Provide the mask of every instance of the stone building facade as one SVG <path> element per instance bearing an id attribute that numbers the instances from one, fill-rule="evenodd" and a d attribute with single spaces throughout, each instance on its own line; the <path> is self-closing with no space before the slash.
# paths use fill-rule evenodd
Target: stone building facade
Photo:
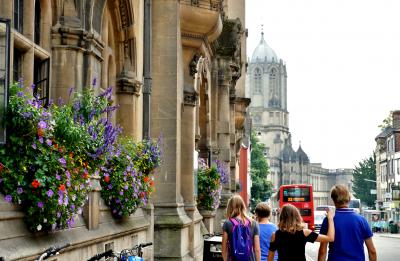
<path id="1" fill-rule="evenodd" d="M 387 212 L 388 218 L 389 218 L 396 222 L 400 222 L 400 110 L 391 112 L 392 122 L 391 126 L 386 128 L 375 138 L 376 144 L 375 154 L 376 164 L 376 185 L 377 201 L 376 208 Z"/>
<path id="2" fill-rule="evenodd" d="M 202 260 L 203 250 L 202 226 L 210 232 L 220 231 L 227 200 L 236 191 L 239 178 L 239 152 L 245 133 L 246 109 L 250 102 L 245 96 L 246 55 L 245 0 L 46 0 L 0 0 L 0 18 L 10 19 L 12 27 L 11 35 L 10 80 L 19 80 L 22 76 L 27 93 L 34 82 L 36 92 L 45 100 L 62 98 L 66 100 L 71 86 L 79 91 L 90 85 L 95 78 L 101 90 L 113 85 L 113 98 L 119 106 L 114 121 L 122 126 L 125 134 L 140 140 L 146 137 L 162 137 L 163 163 L 155 172 L 155 192 L 152 202 L 148 207 L 139 209 L 127 219 L 120 222 L 114 220 L 99 195 L 98 188 L 92 191 L 83 214 L 78 217 L 73 229 L 47 234 L 31 235 L 22 223 L 23 213 L 17 206 L 9 204 L 0 196 L 0 255 L 8 259 L 32 259 L 50 245 L 68 242 L 72 244 L 59 256 L 58 260 L 84 260 L 108 248 L 119 250 L 144 242 L 153 241 L 154 246 L 145 250 L 145 260 Z M 217 159 L 224 163 L 230 170 L 230 178 L 222 193 L 222 202 L 219 209 L 211 212 L 198 210 L 196 202 L 196 179 L 193 171 L 197 155 L 210 164 Z"/>
<path id="3" fill-rule="evenodd" d="M 329 190 L 334 184 L 341 183 L 346 184 L 351 191 L 352 169 L 338 169 L 330 170 L 322 168 L 322 165 L 317 163 L 311 163 L 309 157 L 300 145 L 297 150 L 293 149 L 289 127 L 289 113 L 287 109 L 287 74 L 286 65 L 283 60 L 278 57 L 273 49 L 269 47 L 264 38 L 264 34 L 261 32 L 261 38 L 249 61 L 249 66 L 247 80 L 247 97 L 251 97 L 251 103 L 249 109 L 250 116 L 252 120 L 252 128 L 260 142 L 264 144 L 266 148 L 264 154 L 268 161 L 270 169 L 268 179 L 272 182 L 274 189 L 278 189 L 282 184 L 299 184 L 301 183 L 312 184 L 314 189 L 314 201 L 316 205 L 321 204 L 327 204 L 330 200 Z"/>

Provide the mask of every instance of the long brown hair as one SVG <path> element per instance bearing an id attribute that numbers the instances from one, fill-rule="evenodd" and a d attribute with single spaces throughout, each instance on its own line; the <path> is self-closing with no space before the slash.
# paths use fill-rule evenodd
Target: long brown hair
<path id="1" fill-rule="evenodd" d="M 294 233 L 297 231 L 304 229 L 304 225 L 303 220 L 298 209 L 294 206 L 290 204 L 285 204 L 282 208 L 280 212 L 280 215 L 279 222 L 278 226 L 281 231 L 285 231 L 290 233 Z"/>
<path id="2" fill-rule="evenodd" d="M 245 218 L 251 221 L 250 217 L 246 214 L 246 207 L 244 202 L 241 196 L 239 195 L 235 195 L 231 197 L 228 202 L 227 205 L 226 215 L 227 219 L 232 218 L 239 216 L 243 219 Z"/>

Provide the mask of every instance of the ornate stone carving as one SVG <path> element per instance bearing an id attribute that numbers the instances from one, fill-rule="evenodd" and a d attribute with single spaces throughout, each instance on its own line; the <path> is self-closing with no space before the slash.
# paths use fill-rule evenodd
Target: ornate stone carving
<path id="1" fill-rule="evenodd" d="M 189 64 L 190 74 L 193 78 L 195 75 L 198 71 L 197 72 L 197 67 L 200 56 L 197 54 L 195 54 L 192 59 L 190 63 Z"/>
<path id="2" fill-rule="evenodd" d="M 184 105 L 192 106 L 196 106 L 197 104 L 198 97 L 198 93 L 193 90 L 194 91 L 189 91 L 185 90 L 184 93 Z"/>
<path id="3" fill-rule="evenodd" d="M 123 72 L 117 77 L 117 88 L 116 92 L 119 94 L 129 94 L 139 96 L 140 94 L 142 84 L 140 81 L 136 80 L 132 76 Z"/>

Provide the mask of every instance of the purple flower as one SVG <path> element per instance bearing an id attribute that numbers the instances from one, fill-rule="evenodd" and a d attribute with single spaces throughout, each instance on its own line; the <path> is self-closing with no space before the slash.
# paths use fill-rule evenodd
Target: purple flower
<path id="1" fill-rule="evenodd" d="M 124 188 L 126 190 L 128 190 L 128 185 L 125 185 Z"/>
<path id="2" fill-rule="evenodd" d="M 44 117 L 48 117 L 52 115 L 48 112 L 46 111 L 43 111 L 42 116 Z"/>
<path id="3" fill-rule="evenodd" d="M 52 197 L 54 194 L 54 193 L 51 189 L 46 192 L 46 193 L 48 197 Z"/>
<path id="4" fill-rule="evenodd" d="M 67 186 L 67 187 L 71 187 L 71 182 L 69 181 L 66 182 Z"/>
<path id="5" fill-rule="evenodd" d="M 46 142 L 47 145 L 50 146 L 52 145 L 52 141 L 49 139 L 47 139 Z"/>
<path id="6" fill-rule="evenodd" d="M 110 183 L 107 187 L 108 189 L 112 189 L 112 185 Z"/>
<path id="7" fill-rule="evenodd" d="M 72 217 L 71 219 L 67 221 L 67 224 L 70 229 L 74 223 L 74 219 Z"/>
<path id="8" fill-rule="evenodd" d="M 124 194 L 122 190 L 118 193 L 122 196 Z"/>
<path id="9" fill-rule="evenodd" d="M 71 204 L 70 209 L 73 210 L 75 209 L 75 205 L 73 204 Z"/>
<path id="10" fill-rule="evenodd" d="M 96 86 L 97 80 L 97 78 L 95 77 L 92 82 L 92 86 Z"/>
<path id="11" fill-rule="evenodd" d="M 57 218 L 60 218 L 61 217 L 61 213 L 59 212 L 57 212 Z"/>
<path id="12" fill-rule="evenodd" d="M 70 97 L 74 90 L 74 87 L 70 87 L 68 91 L 68 97 Z"/>
<path id="13" fill-rule="evenodd" d="M 22 115 L 24 119 L 30 118 L 32 115 L 32 113 L 30 112 L 23 112 Z"/>
<path id="14" fill-rule="evenodd" d="M 39 208 L 43 209 L 44 204 L 42 204 L 44 203 L 40 201 L 40 202 L 37 203 L 37 204 Z"/>
<path id="15" fill-rule="evenodd" d="M 36 143 L 32 143 L 32 148 L 35 149 L 37 148 Z"/>
<path id="16" fill-rule="evenodd" d="M 8 202 L 11 203 L 12 199 L 11 195 L 6 195 L 4 199 Z"/>
<path id="17" fill-rule="evenodd" d="M 67 179 L 70 179 L 70 173 L 67 169 L 66 174 Z"/>
<path id="18" fill-rule="evenodd" d="M 40 136 L 39 139 L 38 139 L 41 144 L 43 144 L 43 137 Z"/>
<path id="19" fill-rule="evenodd" d="M 47 127 L 47 123 L 45 121 L 41 121 L 38 123 L 38 127 L 42 129 L 46 129 Z"/>
<path id="20" fill-rule="evenodd" d="M 66 164 L 66 161 L 63 157 L 59 159 L 59 161 L 65 168 Z"/>
<path id="21" fill-rule="evenodd" d="M 22 194 L 23 192 L 23 190 L 20 186 L 19 188 L 18 186 L 17 191 L 18 194 Z"/>
<path id="22" fill-rule="evenodd" d="M 56 178 L 57 180 L 61 180 L 61 176 L 57 174 L 56 173 Z"/>

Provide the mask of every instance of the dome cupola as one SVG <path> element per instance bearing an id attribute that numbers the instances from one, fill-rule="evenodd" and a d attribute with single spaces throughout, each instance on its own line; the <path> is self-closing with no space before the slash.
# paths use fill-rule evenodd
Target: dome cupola
<path id="1" fill-rule="evenodd" d="M 254 51 L 252 56 L 251 63 L 261 62 L 259 63 L 266 62 L 270 63 L 273 62 L 278 63 L 279 59 L 276 54 L 274 50 L 270 47 L 268 45 L 264 39 L 264 34 L 262 31 L 261 35 L 261 39 L 259 44 Z"/>

